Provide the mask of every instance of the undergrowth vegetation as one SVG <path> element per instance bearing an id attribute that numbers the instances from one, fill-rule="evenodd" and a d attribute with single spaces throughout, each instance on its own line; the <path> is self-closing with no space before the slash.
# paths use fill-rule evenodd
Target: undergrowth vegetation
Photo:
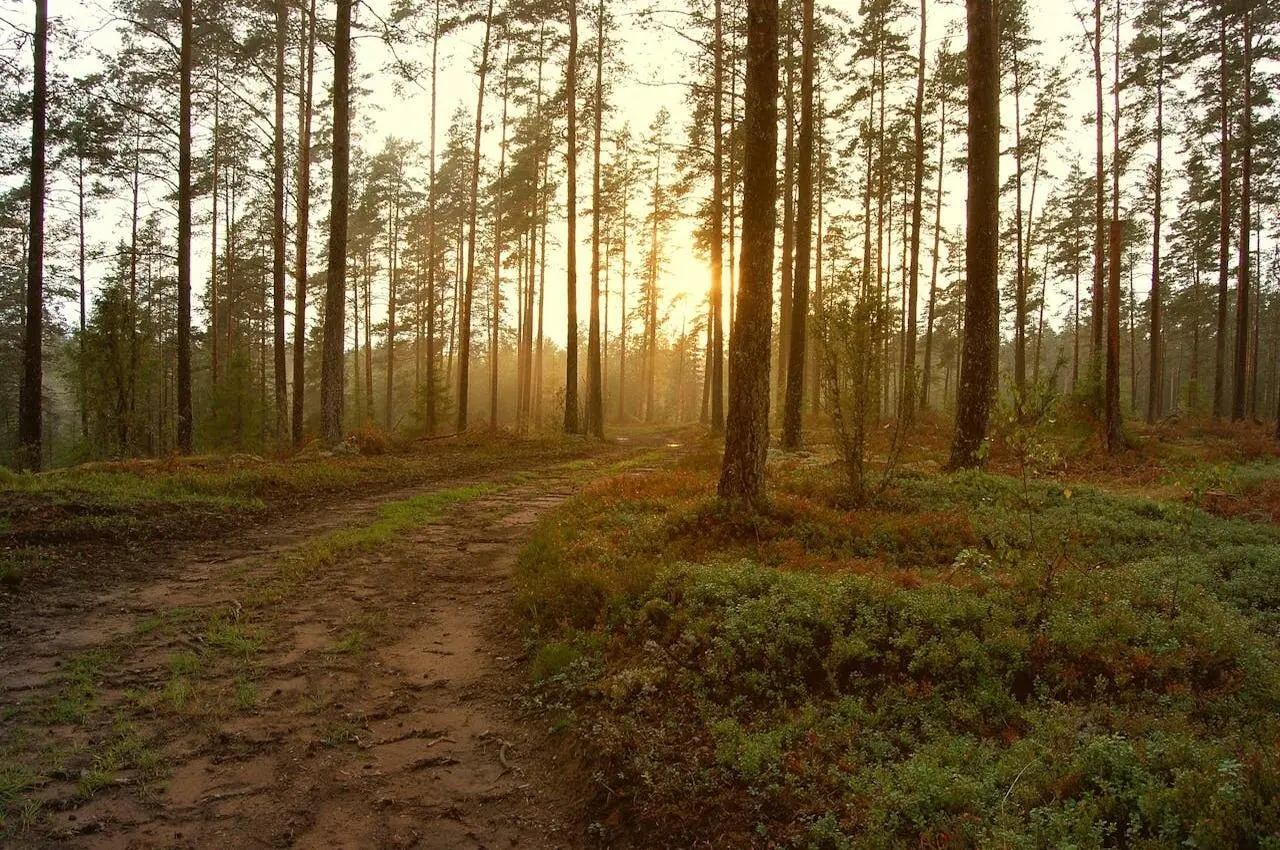
<path id="1" fill-rule="evenodd" d="M 131 564 L 138 549 L 160 541 L 206 539 L 274 517 L 357 494 L 365 496 L 451 477 L 486 474 L 543 463 L 559 463 L 599 454 L 603 447 L 580 440 L 557 438 L 521 439 L 508 434 L 475 435 L 418 446 L 379 446 L 375 454 L 335 453 L 309 449 L 289 458 L 270 459 L 244 454 L 195 458 L 91 464 L 32 476 L 0 471 L 0 601 L 6 593 L 72 578 L 88 569 L 97 577 L 120 568 L 119 549 L 131 549 Z"/>
<path id="2" fill-rule="evenodd" d="M 518 565 L 518 607 L 531 629 L 536 700 L 551 722 L 587 744 L 601 771 L 601 829 L 626 823 L 653 844 L 714 839 L 729 846 L 862 847 L 1280 847 L 1280 529 L 1258 514 L 1214 508 L 1275 491 L 1280 468 L 1273 459 L 1238 467 L 1204 447 L 1161 449 L 1161 498 L 1145 497 L 1104 469 L 1091 484 L 1002 474 L 907 471 L 875 502 L 854 510 L 834 457 L 817 454 L 774 458 L 770 508 L 758 516 L 740 513 L 713 500 L 717 455 L 709 445 L 668 470 L 616 476 L 593 485 L 543 525 Z"/>

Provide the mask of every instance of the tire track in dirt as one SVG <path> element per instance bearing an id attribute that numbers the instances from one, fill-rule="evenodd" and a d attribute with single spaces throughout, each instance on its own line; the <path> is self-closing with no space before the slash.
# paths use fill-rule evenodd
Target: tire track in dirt
<path id="1" fill-rule="evenodd" d="M 581 819 L 590 784 L 540 729 L 520 720 L 521 647 L 511 612 L 511 569 L 534 524 L 581 486 L 583 475 L 560 471 L 541 474 L 535 483 L 509 485 L 457 504 L 434 522 L 408 530 L 387 546 L 344 555 L 271 608 L 271 637 L 253 658 L 255 701 L 251 710 L 141 716 L 133 721 L 162 746 L 164 779 L 124 778 L 87 799 L 76 795 L 75 776 L 63 776 L 39 790 L 48 817 L 37 829 L 16 836 L 13 846 L 144 847 L 272 847 L 575 848 L 589 846 Z M 234 604 L 245 577 L 264 567 L 261 552 L 286 552 L 333 528 L 372 518 L 380 505 L 422 490 L 369 499 L 280 528 L 247 535 L 233 551 L 193 561 L 145 586 L 86 597 L 81 604 L 43 612 L 22 628 L 21 641 L 37 648 L 26 663 L 6 664 L 5 687 L 11 693 L 49 678 L 67 652 L 93 645 L 135 625 L 139 617 L 185 605 Z M 131 666 L 109 677 L 101 702 L 120 702 L 132 690 L 163 685 L 166 660 L 183 648 L 182 637 L 156 636 L 133 646 Z"/>

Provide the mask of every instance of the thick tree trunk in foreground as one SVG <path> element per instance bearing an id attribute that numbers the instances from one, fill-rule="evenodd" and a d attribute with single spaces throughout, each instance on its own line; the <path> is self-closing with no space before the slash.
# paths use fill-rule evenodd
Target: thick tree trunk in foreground
<path id="1" fill-rule="evenodd" d="M 334 56 L 332 186 L 322 365 L 321 403 L 324 439 L 331 444 L 342 440 L 344 397 L 344 330 L 350 151 L 350 101 L 351 19 L 354 0 L 337 0 Z"/>
<path id="2" fill-rule="evenodd" d="M 971 468 L 981 464 L 990 413 L 995 397 L 996 364 L 998 349 L 999 295 L 998 291 L 999 119 L 1000 78 L 998 31 L 994 0 L 967 0 L 968 47 L 967 58 L 969 101 L 969 139 L 966 279 L 963 354 L 958 390 L 956 430 L 950 463 L 953 468 Z"/>
<path id="3" fill-rule="evenodd" d="M 720 498 L 740 500 L 756 505 L 763 501 L 765 464 L 769 436 L 768 427 L 773 248 L 776 214 L 777 105 L 778 83 L 778 0 L 747 0 L 748 34 L 744 127 L 745 145 L 742 245 L 742 279 L 739 286 L 735 325 L 730 341 L 729 403 L 724 457 L 718 491 Z"/>

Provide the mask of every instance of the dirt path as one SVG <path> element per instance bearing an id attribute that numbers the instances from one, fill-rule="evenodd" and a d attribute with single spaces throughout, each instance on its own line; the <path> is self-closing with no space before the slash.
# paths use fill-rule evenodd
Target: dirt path
<path id="1" fill-rule="evenodd" d="M 26 742 L 28 751 L 52 752 L 62 766 L 29 793 L 39 809 L 5 846 L 152 847 L 275 847 L 572 848 L 588 846 L 581 797 L 591 790 L 540 729 L 521 717 L 522 650 L 511 616 L 510 571 L 531 527 L 591 474 L 560 469 L 528 481 L 460 492 L 452 481 L 455 502 L 432 521 L 406 528 L 377 546 L 339 553 L 332 563 L 280 585 L 280 565 L 336 527 L 375 523 L 379 508 L 420 494 L 405 492 L 359 502 L 251 535 L 224 550 L 205 546 L 177 569 L 141 587 L 48 602 L 2 636 L 3 707 L 60 679 L 71 682 L 44 699 L 45 718 L 75 705 L 76 659 L 113 647 L 93 673 L 92 715 L 75 723 L 51 723 Z"/>

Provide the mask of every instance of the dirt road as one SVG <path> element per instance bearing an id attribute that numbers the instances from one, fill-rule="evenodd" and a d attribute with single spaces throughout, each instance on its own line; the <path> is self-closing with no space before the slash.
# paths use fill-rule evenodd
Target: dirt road
<path id="1" fill-rule="evenodd" d="M 60 768 L 26 788 L 30 814 L 6 825 L 5 847 L 277 847 L 572 848 L 591 846 L 582 803 L 592 784 L 521 707 L 522 651 L 512 617 L 510 571 L 531 527 L 592 473 L 561 468 L 497 482 L 455 482 L 348 504 L 182 553 L 144 585 L 46 600 L 0 637 L 1 706 L 11 706 L 6 724 L 20 723 L 22 711 L 44 720 L 24 731 L 23 751 L 46 753 Z M 429 520 L 406 522 L 380 542 L 328 553 L 337 529 L 374 526 L 404 504 L 435 512 Z"/>

